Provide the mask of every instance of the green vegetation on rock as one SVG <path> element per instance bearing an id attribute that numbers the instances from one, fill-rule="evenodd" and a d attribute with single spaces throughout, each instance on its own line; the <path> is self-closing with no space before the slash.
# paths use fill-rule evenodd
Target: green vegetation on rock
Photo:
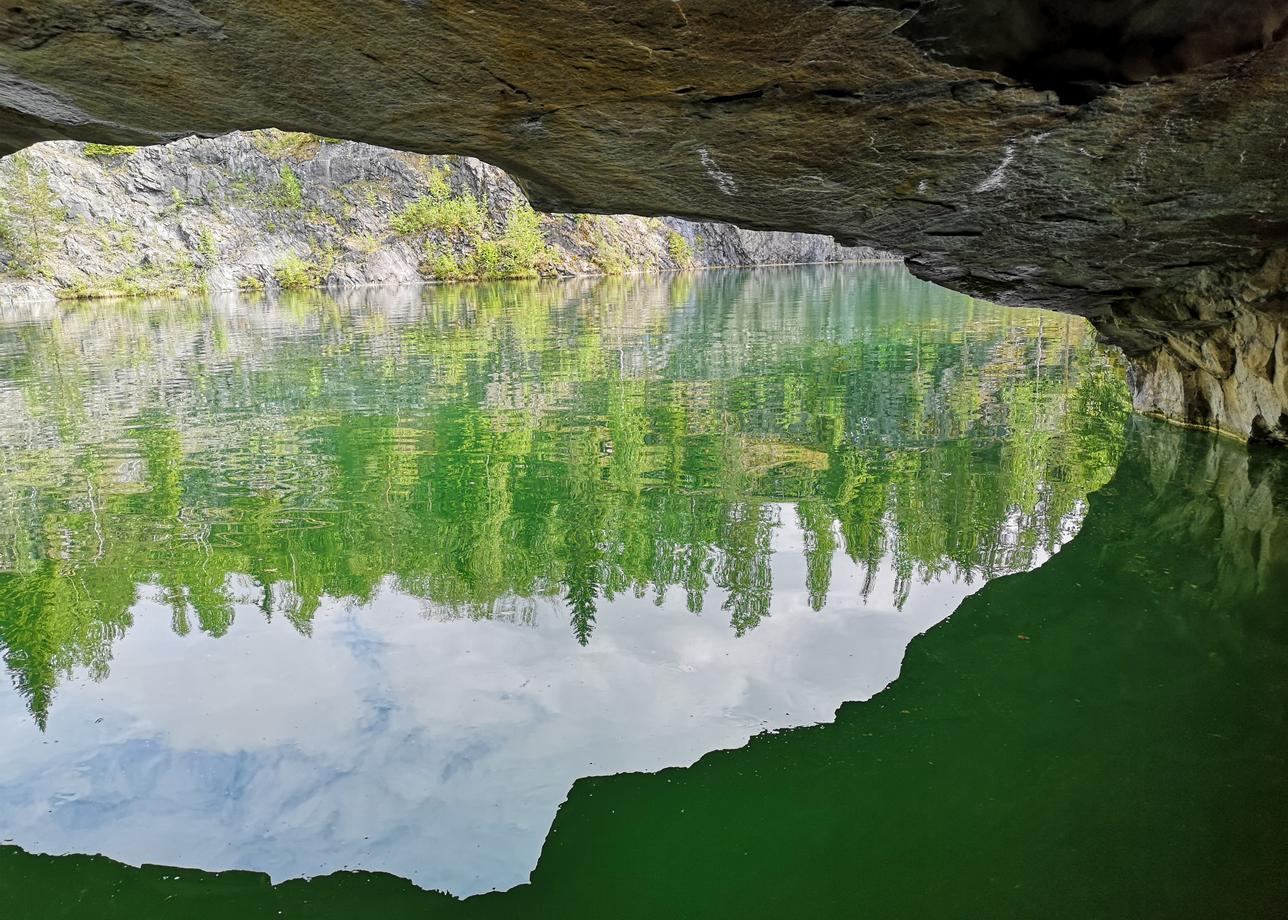
<path id="1" fill-rule="evenodd" d="M 391 228 L 402 235 L 414 235 L 435 232 L 447 235 L 478 237 L 484 232 L 487 220 L 486 209 L 473 194 L 466 192 L 455 194 L 448 179 L 449 172 L 445 167 L 430 169 L 427 176 L 427 194 L 409 203 L 391 221 Z"/>
<path id="2" fill-rule="evenodd" d="M 516 198 L 506 214 L 503 227 L 497 227 L 491 219 L 486 205 L 469 192 L 454 193 L 447 168 L 433 168 L 426 176 L 427 194 L 410 203 L 391 220 L 391 228 L 403 236 L 425 236 L 422 270 L 436 280 L 448 281 L 514 279 L 529 278 L 554 273 L 553 257 L 542 229 L 541 219 L 526 201 Z"/>
<path id="3" fill-rule="evenodd" d="M 604 233 L 602 228 L 597 225 L 592 232 L 592 240 L 595 246 L 592 261 L 599 271 L 606 275 L 618 275 L 627 273 L 634 267 L 628 252 L 619 240 L 611 239 Z"/>
<path id="4" fill-rule="evenodd" d="M 310 133 L 302 132 L 281 131 L 276 129 L 266 129 L 252 133 L 255 145 L 263 154 L 273 160 L 290 159 L 302 160 L 311 159 L 316 153 L 319 144 L 334 142 Z"/>
<path id="5" fill-rule="evenodd" d="M 672 231 L 667 234 L 667 245 L 668 253 L 679 268 L 691 268 L 694 261 L 694 254 L 693 247 L 685 237 L 678 232 Z"/>
<path id="6" fill-rule="evenodd" d="M 82 152 L 86 157 L 95 158 L 111 158 L 135 154 L 139 148 L 135 145 L 115 145 L 96 143 L 85 143 Z"/>
<path id="7" fill-rule="evenodd" d="M 279 207 L 289 209 L 300 209 L 303 205 L 303 191 L 301 183 L 297 175 L 289 165 L 283 164 L 280 169 L 279 174 L 280 179 L 271 199 Z"/>
<path id="8" fill-rule="evenodd" d="M 283 289 L 296 290 L 318 287 L 324 283 L 334 267 L 338 254 L 335 247 L 314 242 L 311 248 L 311 258 L 306 259 L 294 253 L 289 254 L 281 259 L 275 264 L 273 272 L 276 281 Z"/>
<path id="9" fill-rule="evenodd" d="M 499 242 L 502 261 L 501 269 L 507 278 L 528 278 L 551 273 L 551 258 L 546 240 L 542 231 L 541 218 L 526 201 L 516 200 L 507 215 L 505 230 Z"/>
<path id="10" fill-rule="evenodd" d="M 218 245 L 213 232 L 209 227 L 203 227 L 198 238 L 198 252 L 208 261 L 214 261 L 218 256 L 219 252 Z"/>
<path id="11" fill-rule="evenodd" d="M 317 286 L 321 280 L 315 264 L 294 254 L 282 258 L 276 264 L 274 270 L 274 276 L 281 287 L 288 290 L 309 288 Z"/>
<path id="12" fill-rule="evenodd" d="M 0 243 L 8 252 L 8 259 L 4 266 L 6 272 L 21 278 L 37 277 L 46 271 L 46 261 L 62 235 L 67 214 L 52 189 L 49 170 L 35 163 L 29 153 L 19 153 L 8 159 L 9 169 L 7 179 L 0 187 Z"/>
<path id="13" fill-rule="evenodd" d="M 150 262 L 130 267 L 119 273 L 107 275 L 86 275 L 59 290 L 59 299 L 70 300 L 156 296 L 174 296 L 182 294 L 204 294 L 206 290 L 205 273 L 185 254 L 170 260 Z"/>

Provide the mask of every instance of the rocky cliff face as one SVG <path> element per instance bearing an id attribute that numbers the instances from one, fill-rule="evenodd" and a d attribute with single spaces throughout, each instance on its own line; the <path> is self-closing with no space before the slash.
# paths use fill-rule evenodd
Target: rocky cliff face
<path id="1" fill-rule="evenodd" d="M 63 142 L 42 144 L 0 162 L 0 301 L 344 284 L 384 284 L 545 275 L 606 274 L 713 266 L 839 261 L 877 258 L 876 251 L 841 247 L 827 236 L 747 231 L 725 224 L 626 216 L 536 215 L 515 183 L 499 169 L 466 157 L 432 157 L 271 130 L 141 148 Z"/>
<path id="2" fill-rule="evenodd" d="M 900 252 L 919 276 L 999 302 L 1042 306 L 1085 315 L 1131 358 L 1139 407 L 1247 437 L 1288 441 L 1288 378 L 1277 356 L 1283 349 L 1288 292 L 1280 266 L 1288 246 L 1284 121 L 1288 108 L 1288 0 L 1127 0 L 1117 3 L 1056 0 L 499 0 L 485 4 L 460 0 L 238 0 L 43 0 L 0 12 L 0 136 L 10 148 L 60 136 L 131 144 L 266 125 L 357 139 L 406 150 L 474 154 L 517 175 L 538 209 L 675 215 L 826 234 Z"/>

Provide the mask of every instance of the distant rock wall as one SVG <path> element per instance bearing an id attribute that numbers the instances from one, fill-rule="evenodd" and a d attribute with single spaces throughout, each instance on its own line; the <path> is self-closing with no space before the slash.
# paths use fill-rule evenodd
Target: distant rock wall
<path id="1" fill-rule="evenodd" d="M 474 159 L 397 152 L 363 144 L 267 130 L 139 148 L 62 142 L 40 144 L 0 162 L 0 303 L 37 299 L 160 294 L 252 288 L 408 283 L 486 278 L 620 273 L 705 267 L 879 259 L 886 256 L 872 249 L 843 247 L 824 235 L 746 231 L 727 224 L 629 216 L 537 215 L 507 173 Z"/>

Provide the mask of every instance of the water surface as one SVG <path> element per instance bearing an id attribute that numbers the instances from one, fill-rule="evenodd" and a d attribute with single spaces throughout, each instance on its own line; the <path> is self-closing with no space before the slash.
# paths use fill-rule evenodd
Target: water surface
<path id="1" fill-rule="evenodd" d="M 350 869 L 379 870 L 461 896 L 522 884 L 536 865 L 556 811 L 578 778 L 685 766 L 765 731 L 829 722 L 842 702 L 868 699 L 897 678 L 906 646 L 991 579 L 1039 567 L 1080 529 L 1092 493 L 1111 479 L 1123 449 L 1126 410 L 1121 374 L 1079 319 L 999 308 L 914 281 L 897 269 L 846 268 L 722 273 L 624 281 L 472 286 L 182 302 L 93 304 L 10 318 L 0 327 L 0 641 L 14 689 L 0 696 L 0 838 L 35 854 L 100 853 L 123 863 L 261 871 L 276 881 Z M 702 829 L 722 847 L 721 824 Z"/>

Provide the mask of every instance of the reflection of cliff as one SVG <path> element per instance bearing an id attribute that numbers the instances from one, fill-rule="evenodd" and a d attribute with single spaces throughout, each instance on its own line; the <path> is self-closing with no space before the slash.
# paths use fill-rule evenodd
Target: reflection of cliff
<path id="1" fill-rule="evenodd" d="M 1182 607 L 1227 612 L 1238 599 L 1285 590 L 1288 567 L 1288 461 L 1266 447 L 1246 449 L 1221 438 L 1185 436 L 1167 427 L 1137 423 L 1135 436 L 1144 443 L 1143 479 L 1149 484 L 1150 504 L 1147 512 L 1157 531 L 1167 540 L 1193 547 L 1192 555 L 1175 563 L 1177 604 Z M 1151 573 L 1140 571 L 1144 579 Z"/>
<path id="2" fill-rule="evenodd" d="M 306 631 L 324 596 L 366 601 L 386 578 L 448 615 L 489 616 L 497 607 L 523 618 L 521 598 L 561 598 L 578 639 L 592 641 L 597 603 L 624 593 L 684 592 L 696 613 L 714 589 L 735 632 L 750 630 L 767 614 L 774 587 L 768 562 L 785 503 L 798 503 L 812 606 L 826 603 L 833 553 L 842 552 L 870 573 L 893 567 L 899 604 L 918 583 L 944 575 L 975 581 L 1024 569 L 1069 538 L 1092 491 L 1115 469 L 1125 408 L 1121 380 L 1079 321 L 993 308 L 880 271 L 858 284 L 839 272 L 714 274 L 685 280 L 491 286 L 348 296 L 343 302 L 317 295 L 182 305 L 102 304 L 0 329 L 0 354 L 8 411 L 0 424 L 6 466 L 0 505 L 0 633 L 21 687 L 40 715 L 61 672 L 84 665 L 104 670 L 140 583 L 158 585 L 178 631 L 228 632 L 239 595 Z"/>

